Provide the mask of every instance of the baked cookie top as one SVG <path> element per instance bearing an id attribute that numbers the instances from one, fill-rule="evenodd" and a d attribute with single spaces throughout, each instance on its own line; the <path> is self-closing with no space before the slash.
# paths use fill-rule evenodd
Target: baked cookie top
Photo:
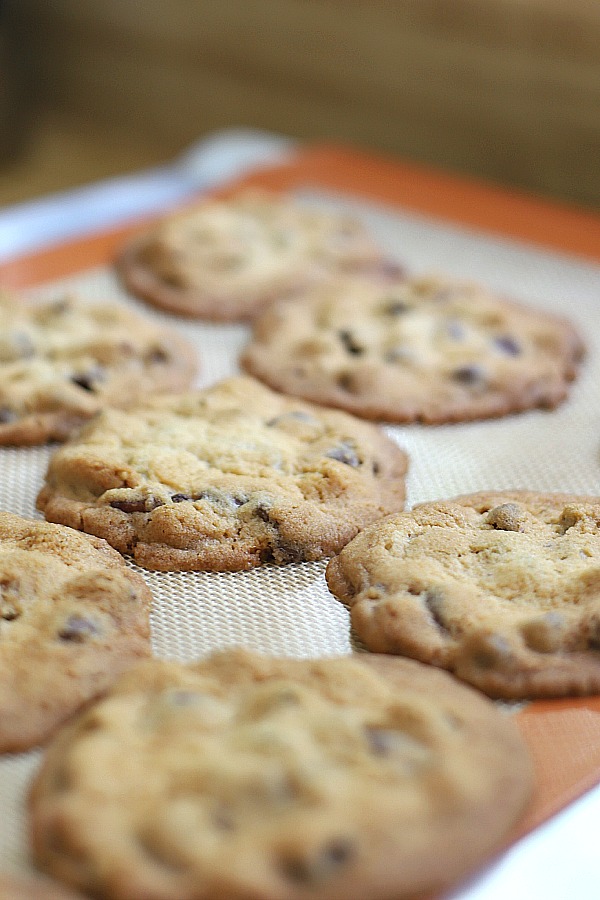
<path id="1" fill-rule="evenodd" d="M 600 497 L 512 491 L 468 494 L 451 500 L 419 504 L 410 511 L 390 518 L 363 531 L 328 564 L 326 579 L 332 592 L 351 608 L 351 622 L 359 639 L 372 651 L 406 655 L 444 668 L 496 698 L 531 698 L 600 693 Z"/>
<path id="2" fill-rule="evenodd" d="M 179 334 L 161 325 L 154 324 L 123 306 L 112 302 L 90 303 L 72 296 L 45 303 L 28 303 L 7 295 L 0 295 L 0 444 L 35 444 L 53 440 L 64 440 L 74 428 L 95 414 L 106 404 L 123 405 L 156 391 L 181 389 L 190 386 L 196 370 L 194 350 Z"/>
<path id="3" fill-rule="evenodd" d="M 242 570 L 267 562 L 283 563 L 318 559 L 336 552 L 365 525 L 388 513 L 403 508 L 407 455 L 376 427 L 335 410 L 327 410 L 279 395 L 250 378 L 232 378 L 203 391 L 161 397 L 129 411 L 106 410 L 53 455 L 37 505 L 47 518 L 100 536 L 147 568 L 167 570 Z"/>
<path id="4" fill-rule="evenodd" d="M 534 407 L 554 407 L 564 399 L 584 348 L 573 327 L 565 320 L 501 299 L 479 285 L 436 277 L 378 280 L 353 277 L 315 286 L 300 297 L 273 305 L 254 322 L 254 337 L 241 356 L 244 369 L 278 390 L 344 409 L 363 417 L 401 423 L 440 423 L 498 416 Z"/>
<path id="5" fill-rule="evenodd" d="M 228 199 L 205 199 L 195 206 L 170 216 L 148 232 L 129 243 L 117 262 L 117 268 L 126 286 L 133 294 L 169 311 L 189 316 L 217 320 L 239 320 L 251 317 L 268 302 L 297 290 L 329 273 L 382 267 L 387 270 L 382 251 L 361 223 L 349 215 L 324 212 L 299 203 L 288 197 L 255 190 L 246 190 Z"/>
<path id="6" fill-rule="evenodd" d="M 2 873 L 0 877 L 0 900 L 84 900 L 83 895 L 76 893 L 64 886 L 49 879 L 32 875 L 16 874 L 8 874 Z"/>
<path id="7" fill-rule="evenodd" d="M 142 578 L 127 566 L 120 555 L 103 541 L 61 526 L 26 519 L 0 511 L 0 752 L 20 751 L 45 741 L 52 731 L 84 703 L 107 688 L 120 673 L 138 659 L 149 654 L 149 613 L 151 595 Z"/>
<path id="8" fill-rule="evenodd" d="M 65 728 L 52 744 L 30 794 L 33 851 L 37 865 L 65 882 L 116 899 L 196 900 L 201 897 L 277 900 L 388 900 L 450 885 L 482 862 L 498 844 L 523 807 L 531 786 L 530 762 L 514 723 L 488 700 L 441 672 L 409 661 L 385 659 L 379 669 L 348 657 L 313 661 L 272 659 L 242 650 L 229 650 L 187 666 L 155 660 L 135 668 L 102 700 Z"/>

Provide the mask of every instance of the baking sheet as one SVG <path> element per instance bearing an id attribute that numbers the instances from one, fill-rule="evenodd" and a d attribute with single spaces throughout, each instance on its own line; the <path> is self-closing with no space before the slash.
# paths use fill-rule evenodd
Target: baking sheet
<path id="1" fill-rule="evenodd" d="M 500 420 L 439 427 L 415 426 L 385 429 L 410 453 L 411 465 L 408 481 L 408 503 L 488 488 L 520 488 L 600 494 L 600 336 L 598 326 L 598 302 L 600 298 L 600 267 L 584 260 L 549 252 L 398 210 L 390 205 L 303 185 L 294 191 L 303 202 L 359 215 L 394 257 L 414 272 L 436 271 L 481 280 L 497 290 L 540 309 L 570 316 L 586 337 L 589 352 L 569 401 L 554 412 L 534 411 Z M 351 650 L 347 610 L 330 596 L 324 581 L 324 563 L 262 568 L 248 573 L 144 573 L 156 600 L 151 624 L 155 654 L 179 660 L 191 659 L 218 647 L 241 643 L 260 651 L 297 656 L 313 656 L 346 653 Z M 203 364 L 198 385 L 209 384 L 237 371 L 237 354 L 249 336 L 245 326 L 197 323 L 160 314 L 125 296 L 108 265 L 102 266 L 31 289 L 29 295 L 48 299 L 72 290 L 92 300 L 117 297 L 155 319 L 180 329 L 197 347 Z M 37 751 L 0 758 L 0 870 L 23 870 L 29 866 L 25 832 L 24 799 L 28 782 L 41 754 Z M 15 449 L 0 449 L 0 507 L 27 516 L 35 515 L 35 497 L 41 484 L 51 448 Z M 581 729 L 582 703 L 540 705 L 543 740 L 538 741 L 541 756 L 535 761 L 545 781 L 560 780 L 555 758 L 546 756 L 547 737 L 556 738 L 561 722 L 566 728 L 564 754 L 571 756 L 573 729 Z M 599 731 L 597 709 L 592 701 L 586 744 L 580 766 L 569 766 L 559 798 L 529 819 L 532 824 L 600 777 L 600 752 L 595 756 Z M 575 720 L 564 719 L 564 712 L 575 714 Z"/>

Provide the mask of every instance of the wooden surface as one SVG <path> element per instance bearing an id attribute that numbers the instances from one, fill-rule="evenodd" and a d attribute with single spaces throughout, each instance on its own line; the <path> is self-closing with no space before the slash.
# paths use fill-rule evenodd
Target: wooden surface
<path id="1" fill-rule="evenodd" d="M 148 0 L 141 6 L 133 0 L 52 0 L 11 0 L 16 32 L 24 35 L 44 105 L 128 134 L 165 159 L 186 144 L 212 131 L 233 126 L 252 126 L 311 140 L 338 140 L 385 151 L 594 206 L 600 206 L 600 4 L 597 0 L 371 0 L 169 0 Z"/>
<path id="2" fill-rule="evenodd" d="M 106 178 L 142 170 L 168 161 L 161 148 L 132 134 L 126 128 L 116 129 L 85 119 L 45 111 L 37 116 L 31 126 L 33 130 L 18 156 L 6 159 L 0 165 L 0 206 L 15 204 L 45 195 L 70 189 Z"/>

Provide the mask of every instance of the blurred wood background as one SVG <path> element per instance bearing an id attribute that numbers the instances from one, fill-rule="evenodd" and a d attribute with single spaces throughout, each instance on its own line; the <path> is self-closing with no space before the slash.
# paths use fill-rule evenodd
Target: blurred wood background
<path id="1" fill-rule="evenodd" d="M 18 57 L 11 62 L 21 80 L 15 134 L 24 131 L 19 146 L 5 152 L 6 161 L 0 167 L 0 202 L 10 202 L 40 193 L 165 161 L 205 134 L 228 127 L 251 126 L 315 141 L 332 139 L 387 152 L 600 209 L 600 0 L 167 0 L 4 0 L 4 37 Z"/>

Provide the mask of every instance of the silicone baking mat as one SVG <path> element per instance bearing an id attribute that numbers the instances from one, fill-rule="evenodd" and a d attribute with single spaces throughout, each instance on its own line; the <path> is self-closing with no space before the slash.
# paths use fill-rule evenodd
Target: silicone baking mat
<path id="1" fill-rule="evenodd" d="M 323 208 L 349 211 L 363 219 L 390 254 L 413 272 L 444 272 L 485 282 L 493 288 L 540 309 L 570 316 L 587 339 L 588 355 L 569 401 L 553 412 L 535 411 L 494 421 L 437 427 L 417 426 L 385 429 L 411 456 L 407 503 L 489 488 L 514 488 L 600 494 L 600 334 L 597 329 L 600 294 L 600 224 L 595 217 L 337 148 L 318 148 L 301 152 L 290 163 L 244 178 L 244 182 L 294 192 L 303 202 Z M 303 657 L 349 653 L 352 649 L 347 610 L 330 596 L 324 580 L 325 563 L 265 567 L 246 573 L 143 573 L 156 599 L 151 624 L 155 654 L 184 661 L 234 643 L 268 653 Z M 198 384 L 205 385 L 236 372 L 238 352 L 249 336 L 245 326 L 198 323 L 161 314 L 127 296 L 117 282 L 109 261 L 130 231 L 129 227 L 59 247 L 0 267 L 0 285 L 25 288 L 30 295 L 48 299 L 72 291 L 90 299 L 118 297 L 155 319 L 180 329 L 197 347 L 202 369 Z M 600 698 L 525 704 L 514 711 L 534 758 L 538 784 L 533 802 L 512 837 L 528 832 L 600 780 Z M 40 751 L 0 758 L 0 871 L 28 869 L 25 803 L 28 782 L 40 759 Z M 0 508 L 34 517 L 35 501 L 52 448 L 0 449 Z"/>

